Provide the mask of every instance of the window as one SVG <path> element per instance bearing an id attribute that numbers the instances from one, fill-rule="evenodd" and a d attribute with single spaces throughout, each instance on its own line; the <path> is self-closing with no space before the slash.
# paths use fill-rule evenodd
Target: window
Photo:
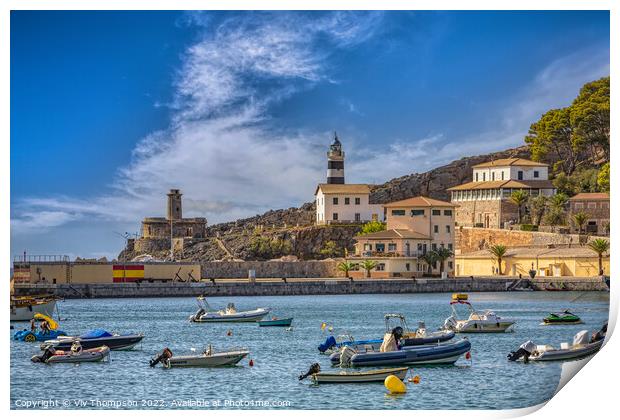
<path id="1" fill-rule="evenodd" d="M 453 250 L 453 245 L 452 243 L 448 243 L 447 245 L 447 249 L 449 250 Z"/>
<path id="2" fill-rule="evenodd" d="M 333 213 L 332 218 L 334 220 L 338 220 L 338 213 Z"/>
<path id="3" fill-rule="evenodd" d="M 425 215 L 425 211 L 422 209 L 414 209 L 412 210 L 411 211 L 411 216 L 423 216 Z"/>
<path id="4" fill-rule="evenodd" d="M 582 209 L 584 205 L 584 203 L 582 203 L 576 202 L 578 203 L 574 203 L 574 208 L 577 209 Z"/>
<path id="5" fill-rule="evenodd" d="M 444 216 L 452 216 L 452 210 L 444 210 Z"/>
<path id="6" fill-rule="evenodd" d="M 448 261 L 448 265 L 449 269 L 453 269 L 453 263 L 452 261 Z"/>
<path id="7" fill-rule="evenodd" d="M 504 171 L 502 171 L 501 174 L 501 180 L 504 180 Z"/>
<path id="8" fill-rule="evenodd" d="M 359 222 L 360 220 L 361 222 L 361 217 L 360 213 L 355 213 L 355 221 Z"/>
<path id="9" fill-rule="evenodd" d="M 477 183 L 479 179 L 478 178 L 478 173 L 476 173 L 475 176 L 475 180 Z"/>
<path id="10" fill-rule="evenodd" d="M 486 181 L 486 173 L 483 173 L 482 176 L 482 180 L 483 182 Z"/>
<path id="11" fill-rule="evenodd" d="M 439 228 L 438 225 L 434 225 L 434 233 L 438 233 L 439 232 Z"/>
<path id="12" fill-rule="evenodd" d="M 432 215 L 435 216 L 439 216 L 441 215 L 441 211 L 437 209 L 433 209 L 432 211 Z"/>
<path id="13" fill-rule="evenodd" d="M 375 250 L 378 252 L 385 252 L 385 244 L 383 243 L 377 243 L 375 246 Z"/>
<path id="14" fill-rule="evenodd" d="M 406 271 L 408 271 L 409 273 L 410 269 L 410 263 L 406 263 L 405 265 L 406 267 Z"/>
<path id="15" fill-rule="evenodd" d="M 446 233 L 450 233 L 451 232 L 451 228 L 450 225 L 446 225 L 445 227 L 446 229 Z"/>
<path id="16" fill-rule="evenodd" d="M 376 271 L 385 271 L 385 264 L 383 263 L 378 263 L 376 267 Z"/>
<path id="17" fill-rule="evenodd" d="M 518 180 L 523 180 L 523 171 L 519 171 L 518 170 L 517 175 Z"/>
<path id="18" fill-rule="evenodd" d="M 367 251 L 371 251 L 372 249 L 372 244 L 370 243 L 365 243 L 364 246 L 364 250 Z"/>
<path id="19" fill-rule="evenodd" d="M 333 203 L 334 205 L 338 205 L 338 197 L 333 197 Z"/>
<path id="20" fill-rule="evenodd" d="M 431 247 L 432 250 L 435 251 L 437 250 L 437 244 L 435 243 L 433 243 Z"/>
<path id="21" fill-rule="evenodd" d="M 393 215 L 391 216 L 404 216 L 406 215 L 406 211 L 404 210 L 392 210 L 391 214 Z"/>
<path id="22" fill-rule="evenodd" d="M 388 251 L 391 252 L 395 252 L 397 250 L 397 246 L 396 243 L 389 243 L 388 246 Z"/>
<path id="23" fill-rule="evenodd" d="M 349 205 L 350 203 L 350 199 L 349 197 L 345 197 L 344 202 L 345 205 Z"/>
<path id="24" fill-rule="evenodd" d="M 355 205 L 360 205 L 361 203 L 361 199 L 358 197 L 356 197 L 355 200 Z"/>
<path id="25" fill-rule="evenodd" d="M 495 179 L 495 172 L 492 172 L 491 175 L 492 180 L 494 181 Z"/>
<path id="26" fill-rule="evenodd" d="M 588 204 L 588 208 L 591 209 L 595 209 L 596 207 L 596 203 L 594 202 L 589 202 Z"/>
<path id="27" fill-rule="evenodd" d="M 533 177 L 535 178 L 539 178 L 539 171 L 534 171 L 533 173 Z"/>

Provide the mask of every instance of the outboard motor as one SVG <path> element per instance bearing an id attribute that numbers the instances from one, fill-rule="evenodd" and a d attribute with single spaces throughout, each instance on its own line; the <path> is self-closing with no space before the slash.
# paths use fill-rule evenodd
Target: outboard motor
<path id="1" fill-rule="evenodd" d="M 346 367 L 350 366 L 351 362 L 351 357 L 358 353 L 352 347 L 346 346 L 341 350 L 339 362 L 340 360 L 340 367 Z"/>
<path id="2" fill-rule="evenodd" d="M 453 316 L 449 316 L 444 322 L 443 328 L 447 330 L 454 331 L 456 327 L 457 323 L 455 317 Z"/>
<path id="3" fill-rule="evenodd" d="M 401 338 L 403 337 L 404 331 L 402 327 L 398 326 L 394 328 L 393 328 L 391 332 L 394 337 L 395 341 L 398 343 Z"/>
<path id="4" fill-rule="evenodd" d="M 318 346 L 318 350 L 322 353 L 336 346 L 337 344 L 336 340 L 333 336 L 329 336 L 324 343 Z"/>
<path id="5" fill-rule="evenodd" d="M 50 357 L 54 355 L 55 351 L 55 350 L 51 345 L 46 347 L 41 355 L 36 355 L 32 356 L 31 361 L 37 363 L 45 363 Z"/>
<path id="6" fill-rule="evenodd" d="M 190 316 L 190 321 L 191 321 L 195 322 L 201 318 L 201 316 L 205 314 L 207 312 L 202 308 L 200 308 L 194 315 Z"/>
<path id="7" fill-rule="evenodd" d="M 168 348 L 167 347 L 163 349 L 161 353 L 157 354 L 153 359 L 151 359 L 149 363 L 150 367 L 155 367 L 158 363 L 162 362 L 163 363 L 173 355 L 172 351 Z"/>
<path id="8" fill-rule="evenodd" d="M 313 363 L 310 367 L 308 371 L 304 374 L 299 375 L 298 379 L 301 381 L 307 377 L 320 372 L 320 367 L 319 363 Z"/>
<path id="9" fill-rule="evenodd" d="M 536 346 L 531 340 L 524 343 L 514 352 L 509 353 L 508 358 L 509 361 L 516 361 L 523 357 L 524 362 L 527 363 L 529 362 L 529 356 L 533 353 L 536 348 Z"/>
<path id="10" fill-rule="evenodd" d="M 604 340 L 606 335 L 608 322 L 606 322 L 601 329 L 593 334 L 591 338 L 590 343 L 593 343 L 602 340 Z"/>

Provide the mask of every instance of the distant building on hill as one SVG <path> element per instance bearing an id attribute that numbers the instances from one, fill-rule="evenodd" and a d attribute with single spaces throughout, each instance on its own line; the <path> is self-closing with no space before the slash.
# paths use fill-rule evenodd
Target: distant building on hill
<path id="1" fill-rule="evenodd" d="M 572 216 L 581 211 L 585 212 L 588 216 L 585 226 L 585 233 L 590 234 L 606 235 L 609 234 L 610 210 L 610 197 L 608 193 L 580 193 L 570 198 L 570 215 Z M 578 232 L 578 227 L 572 223 L 572 228 L 574 232 Z"/>
<path id="2" fill-rule="evenodd" d="M 207 222 L 206 218 L 201 217 L 193 218 L 182 218 L 182 194 L 179 189 L 171 189 L 168 194 L 167 207 L 167 217 L 148 217 L 142 220 L 142 239 L 164 239 L 177 238 L 204 238 L 206 234 L 206 228 Z"/>
<path id="3" fill-rule="evenodd" d="M 556 189 L 548 178 L 548 165 L 542 163 L 520 158 L 506 158 L 483 163 L 473 166 L 473 181 L 448 189 L 451 193 L 451 201 L 458 206 L 456 210 L 456 225 L 461 226 L 470 226 L 490 228 L 502 228 L 506 222 L 517 222 L 518 215 L 517 206 L 510 201 L 510 197 L 513 191 L 523 190 L 533 197 L 541 195 L 550 196 L 556 193 Z"/>

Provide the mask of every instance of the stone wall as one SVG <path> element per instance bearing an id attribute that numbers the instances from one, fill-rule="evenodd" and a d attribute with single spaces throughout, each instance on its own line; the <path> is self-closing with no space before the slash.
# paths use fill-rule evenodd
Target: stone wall
<path id="1" fill-rule="evenodd" d="M 321 261 L 295 261 L 291 262 L 279 261 L 215 261 L 202 263 L 202 277 L 206 279 L 210 278 L 231 279 L 247 279 L 249 270 L 255 270 L 256 278 L 315 278 L 336 277 L 340 275 L 336 267 L 338 261 L 330 260 L 325 260 Z"/>
<path id="2" fill-rule="evenodd" d="M 564 234 L 541 232 L 528 232 L 517 230 L 476 228 L 466 227 L 461 227 L 456 228 L 455 247 L 458 253 L 466 253 L 485 249 L 488 245 L 497 244 L 502 244 L 511 247 L 537 247 L 560 246 L 570 246 L 588 242 L 597 237 L 572 234 Z"/>
<path id="3" fill-rule="evenodd" d="M 209 296 L 258 296 L 303 295 L 356 294 L 432 293 L 475 292 L 504 292 L 517 279 L 509 277 L 491 278 L 421 279 L 415 280 L 363 280 L 353 282 L 341 279 L 318 279 L 299 281 L 264 281 L 253 283 L 243 282 L 164 283 L 139 283 L 46 285 L 23 284 L 15 285 L 15 293 L 28 295 L 48 293 L 65 298 L 128 298 L 151 297 L 195 297 L 200 295 Z M 608 291 L 607 285 L 599 278 L 567 278 L 563 283 L 570 291 Z M 534 280 L 533 285 L 537 291 L 551 283 L 541 280 Z M 553 280 L 557 284 L 558 278 Z"/>

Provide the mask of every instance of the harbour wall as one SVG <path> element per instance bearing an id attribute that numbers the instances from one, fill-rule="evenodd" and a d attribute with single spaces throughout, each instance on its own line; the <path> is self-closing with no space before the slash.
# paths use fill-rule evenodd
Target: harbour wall
<path id="1" fill-rule="evenodd" d="M 19 295 L 52 294 L 65 298 L 117 298 L 206 296 L 259 296 L 304 295 L 361 294 L 437 293 L 468 292 L 498 292 L 507 291 L 511 285 L 515 285 L 519 279 L 510 277 L 478 278 L 461 277 L 446 279 L 409 279 L 405 280 L 385 279 L 359 280 L 351 281 L 347 279 L 316 279 L 290 280 L 274 279 L 251 282 L 247 281 L 223 280 L 192 283 L 169 282 L 163 283 L 72 284 L 15 284 L 15 293 Z M 545 287 L 565 288 L 572 291 L 603 291 L 608 289 L 605 283 L 599 278 L 572 278 L 535 279 L 531 283 L 534 290 L 545 290 Z"/>
<path id="2" fill-rule="evenodd" d="M 337 268 L 338 261 L 332 260 L 318 260 L 314 261 L 223 261 L 201 262 L 201 270 L 202 278 L 207 279 L 214 278 L 235 279 L 247 279 L 250 270 L 254 270 L 256 278 L 324 278 L 335 277 L 339 275 Z"/>

